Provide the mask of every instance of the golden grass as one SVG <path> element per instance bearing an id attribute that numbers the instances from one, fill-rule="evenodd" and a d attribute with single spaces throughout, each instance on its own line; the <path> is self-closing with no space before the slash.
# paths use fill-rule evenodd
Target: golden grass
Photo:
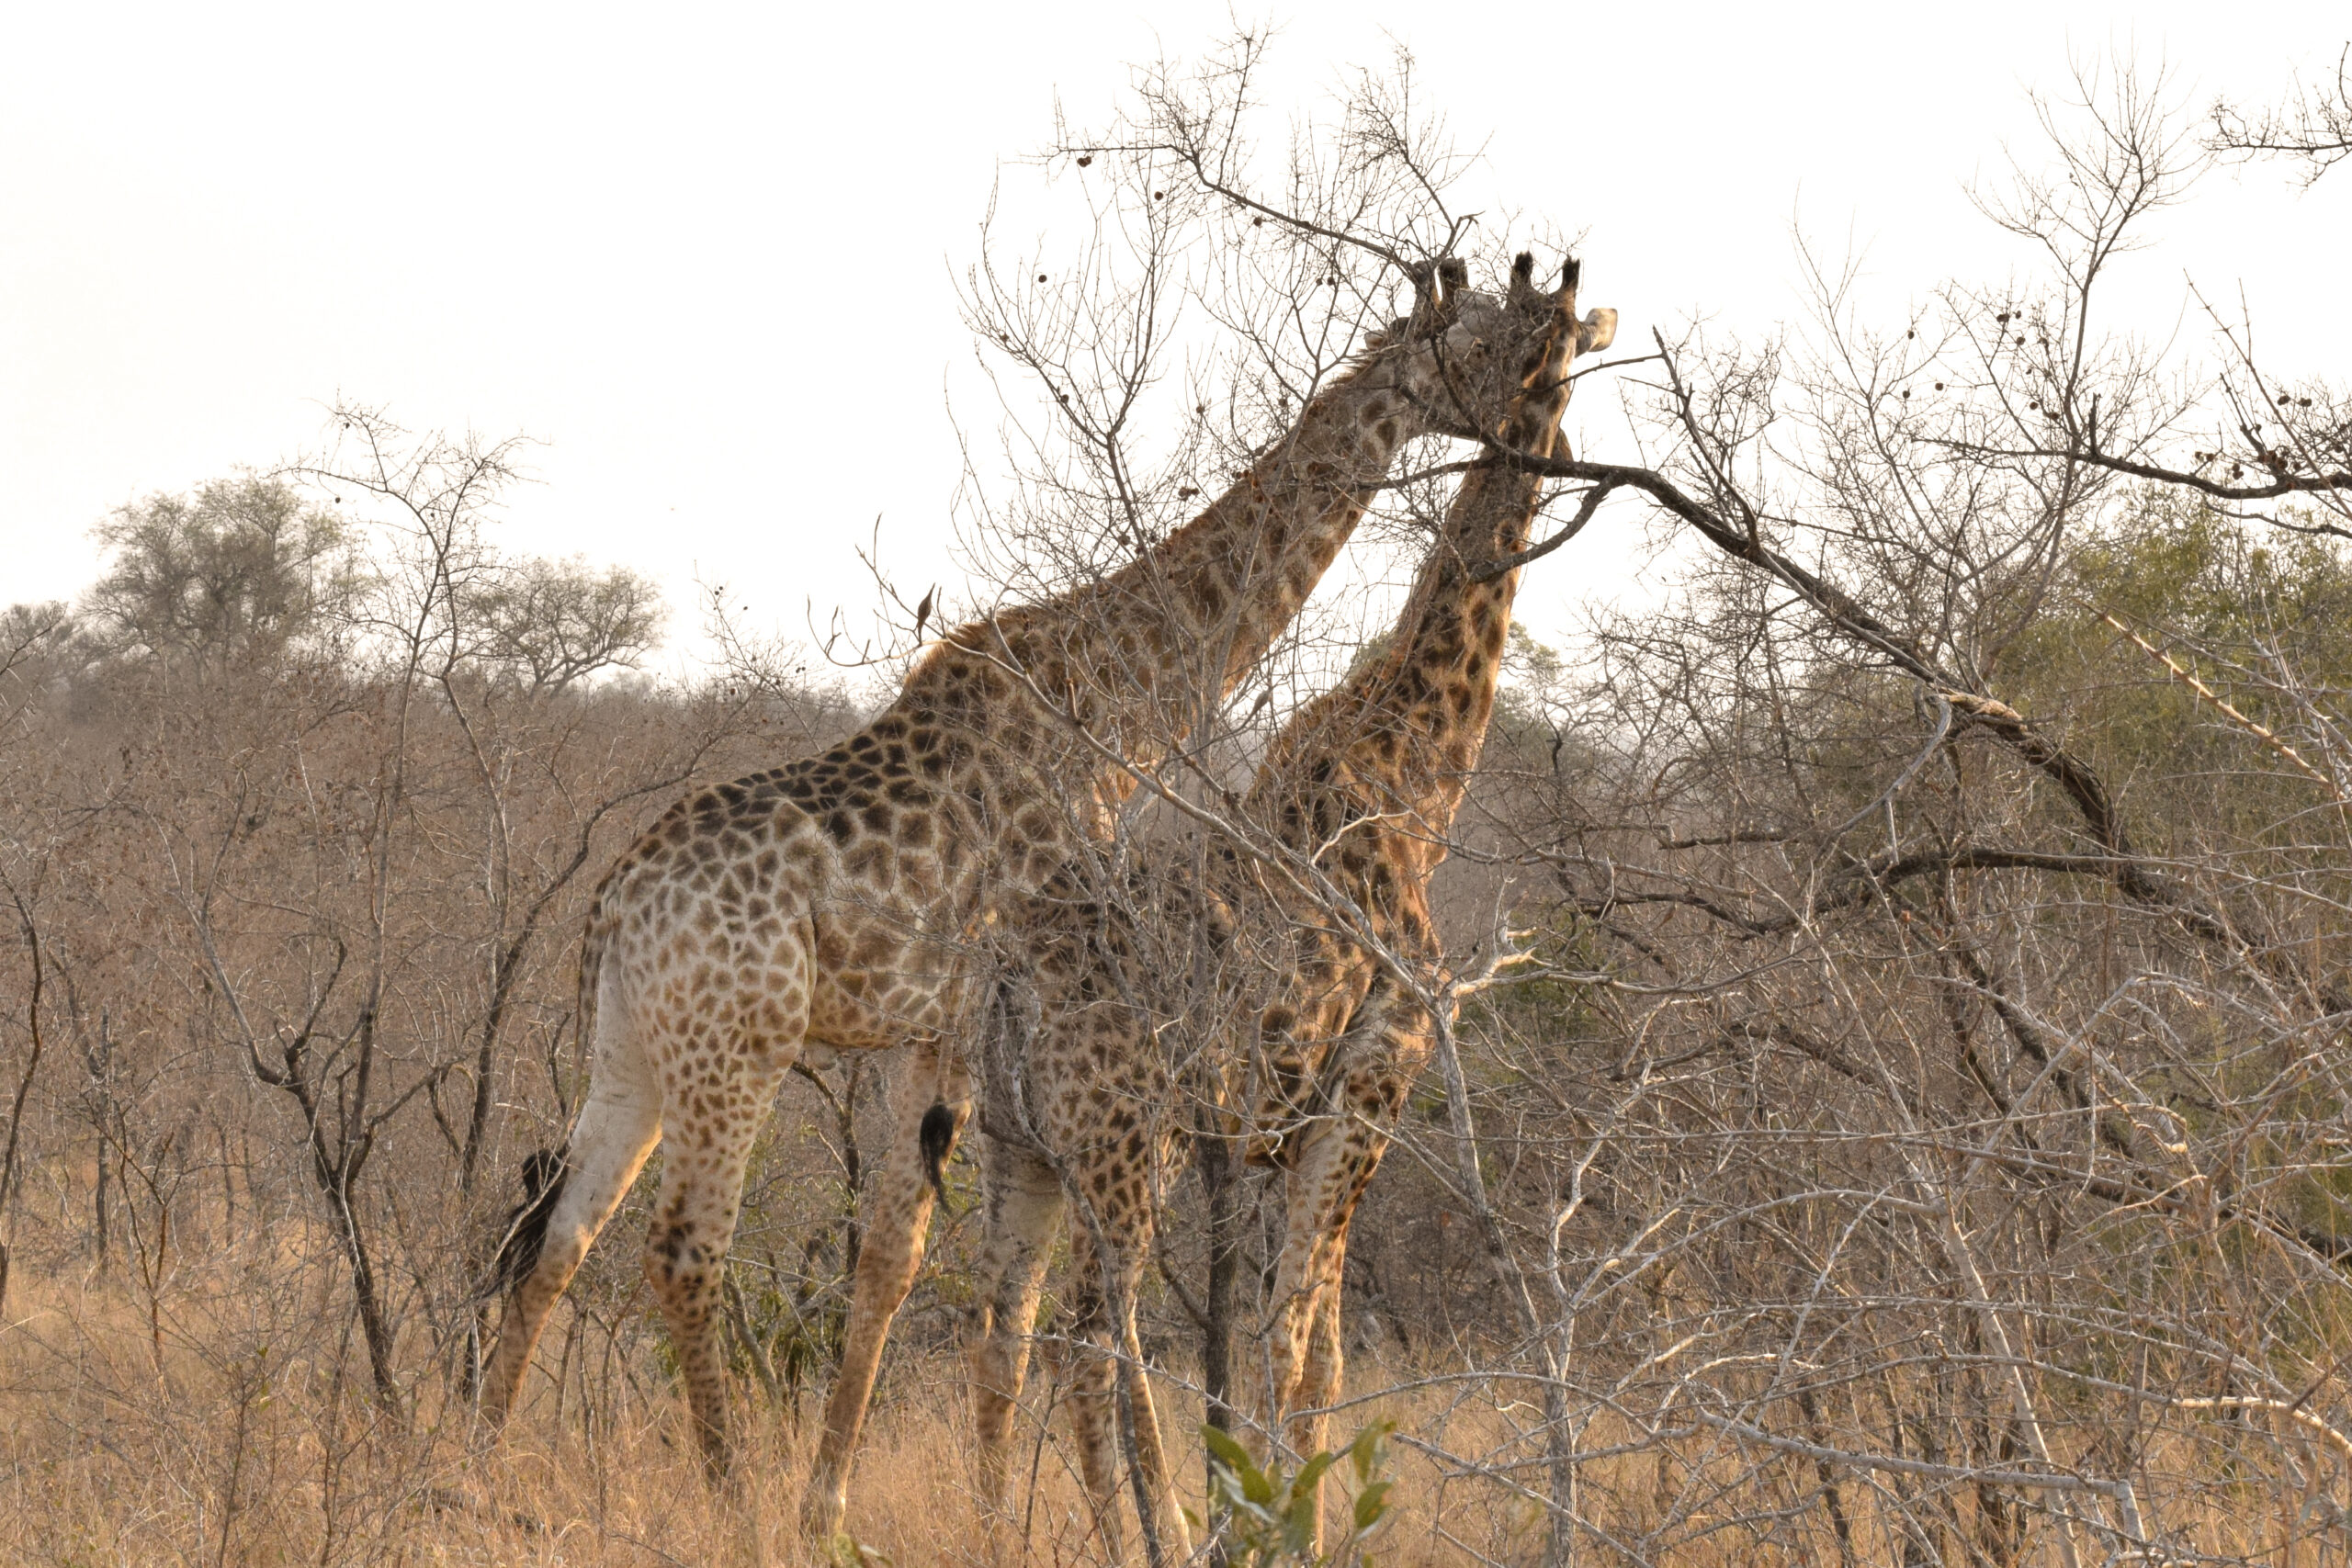
<path id="1" fill-rule="evenodd" d="M 559 1416 L 553 1379 L 541 1370 L 504 1443 L 492 1447 L 428 1368 L 413 1368 L 417 1408 L 395 1421 L 374 1408 L 326 1260 L 275 1241 L 181 1272 L 157 1311 L 136 1284 L 63 1275 L 16 1281 L 0 1340 L 0 1563 L 642 1565 L 817 1562 L 795 1524 L 818 1399 L 807 1397 L 799 1419 L 746 1396 L 743 1464 L 732 1487 L 713 1490 L 685 1439 L 682 1408 L 648 1354 L 637 1369 L 636 1393 L 586 1407 L 576 1393 Z M 1707 1565 L 1840 1562 L 1840 1551 L 1816 1465 L 1682 1433 L 1640 1448 L 1625 1421 L 1602 1416 L 1585 1429 L 1586 1449 L 1638 1448 L 1584 1466 L 1580 1511 L 1623 1551 L 1586 1536 L 1582 1561 Z M 891 1363 L 852 1486 L 851 1531 L 870 1551 L 899 1565 L 986 1562 L 976 1517 L 960 1359 L 906 1352 Z M 2300 1494 L 2220 1461 L 2211 1444 L 2165 1439 L 2149 1472 L 2183 1477 L 2183 1484 L 2141 1500 L 2188 1547 L 2221 1558 L 2302 1565 L 2341 1559 L 2340 1472 L 2318 1470 Z M 1408 1443 L 1392 1450 L 1396 1508 L 1376 1555 L 1382 1563 L 1531 1562 L 1541 1550 L 1542 1511 L 1496 1480 L 1457 1473 Z M 1049 1358 L 1041 1356 L 1023 1430 L 1017 1561 L 1073 1568 L 1103 1561 L 1052 1407 L 1058 1389 Z M 1987 1562 L 1973 1488 L 1908 1515 L 1866 1474 L 1835 1475 L 1851 1562 Z M 1419 1384 L 1351 1410 L 1333 1429 L 1380 1417 L 1457 1456 L 1498 1453 L 1529 1414 L 1506 1387 Z M 1170 1387 L 1161 1407 L 1190 1503 L 1200 1503 L 1196 1401 Z M 2024 1562 L 2054 1562 L 2055 1523 L 2043 1514 L 2028 1533 Z M 1363 1361 L 1351 1381 L 1364 1388 L 1408 1371 Z M 2086 1561 L 2107 1556 L 2086 1536 Z"/>

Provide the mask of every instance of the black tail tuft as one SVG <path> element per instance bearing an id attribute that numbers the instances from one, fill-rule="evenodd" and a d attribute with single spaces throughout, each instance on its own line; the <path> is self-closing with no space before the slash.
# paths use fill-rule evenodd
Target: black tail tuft
<path id="1" fill-rule="evenodd" d="M 955 1146 L 958 1129 L 958 1119 L 956 1111 L 944 1101 L 937 1101 L 926 1111 L 920 1124 L 919 1138 L 927 1178 L 943 1208 L 950 1207 L 944 1185 L 944 1168 Z"/>
<path id="2" fill-rule="evenodd" d="M 513 1289 L 531 1274 L 538 1260 L 552 1212 L 560 1195 L 567 1167 L 561 1151 L 542 1149 L 530 1154 L 522 1164 L 524 1201 L 508 1215 L 487 1295 Z"/>

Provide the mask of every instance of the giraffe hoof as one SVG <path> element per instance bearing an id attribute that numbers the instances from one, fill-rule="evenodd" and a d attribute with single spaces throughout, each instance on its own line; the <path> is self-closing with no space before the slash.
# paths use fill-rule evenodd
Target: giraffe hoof
<path id="1" fill-rule="evenodd" d="M 804 1501 L 802 1512 L 802 1532 L 805 1540 L 820 1545 L 830 1543 L 840 1532 L 846 1505 L 845 1490 L 842 1487 L 813 1487 Z"/>

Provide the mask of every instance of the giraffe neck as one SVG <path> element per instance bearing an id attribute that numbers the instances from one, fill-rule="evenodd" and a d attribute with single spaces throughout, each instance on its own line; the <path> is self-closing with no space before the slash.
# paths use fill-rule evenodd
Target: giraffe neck
<path id="1" fill-rule="evenodd" d="M 1349 796 L 1344 810 L 1377 815 L 1402 812 L 1420 818 L 1431 845 L 1452 820 L 1484 744 L 1507 642 L 1519 571 L 1492 569 L 1525 547 L 1543 490 L 1542 479 L 1488 455 L 1466 470 L 1433 548 L 1420 569 L 1386 649 L 1333 691 L 1301 710 L 1279 735 L 1251 791 L 1251 799 L 1295 823 L 1316 822 L 1328 837 L 1328 810 L 1295 811 L 1322 781 L 1332 781 Z M 1558 429 L 1569 398 L 1568 368 L 1579 340 L 1571 284 L 1548 299 L 1552 315 L 1540 350 L 1504 409 L 1495 433 L 1505 446 L 1545 456 L 1565 450 Z M 1513 270 L 1512 299 L 1527 290 L 1532 260 L 1523 254 Z"/>
<path id="2" fill-rule="evenodd" d="M 1525 547 L 1541 491 L 1541 479 L 1487 460 L 1466 472 L 1441 536 L 1420 570 L 1387 648 L 1340 686 L 1300 711 L 1277 739 L 1254 795 L 1292 788 L 1339 761 L 1367 809 L 1410 812 L 1433 829 L 1449 823 L 1479 757 L 1494 703 L 1519 575 L 1517 569 L 1478 581 L 1484 568 Z"/>
<path id="3" fill-rule="evenodd" d="M 910 677 L 897 706 L 933 709 L 974 657 L 1017 673 L 1017 681 L 1071 711 L 1134 763 L 1150 765 L 1219 705 L 1292 619 L 1350 536 L 1401 445 L 1427 428 L 1415 401 L 1398 392 L 1394 358 L 1380 355 L 1337 378 L 1305 407 L 1296 424 L 1203 513 L 1123 568 L 1054 601 L 1013 609 L 961 629 L 934 649 Z"/>

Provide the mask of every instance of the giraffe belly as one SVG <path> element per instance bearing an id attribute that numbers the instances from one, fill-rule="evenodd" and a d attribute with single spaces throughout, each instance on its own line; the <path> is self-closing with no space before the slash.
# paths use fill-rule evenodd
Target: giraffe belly
<path id="1" fill-rule="evenodd" d="M 818 960 L 807 1032 L 808 1040 L 838 1049 L 883 1049 L 916 1039 L 949 1033 L 962 994 L 965 967 L 955 945 L 914 932 L 888 914 L 876 913 L 860 919 L 823 918 L 819 920 Z"/>

